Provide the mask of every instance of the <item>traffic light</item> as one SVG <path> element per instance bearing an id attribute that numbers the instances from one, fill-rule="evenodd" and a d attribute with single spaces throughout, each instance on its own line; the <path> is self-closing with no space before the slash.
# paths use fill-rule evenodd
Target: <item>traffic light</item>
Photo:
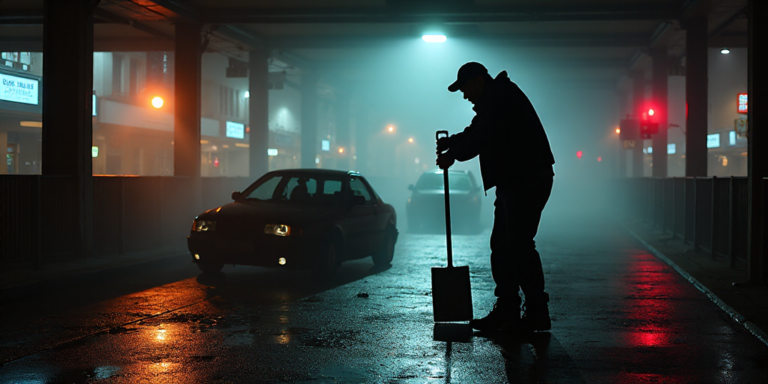
<path id="1" fill-rule="evenodd" d="M 580 150 L 576 152 L 576 155 L 579 160 L 581 158 L 583 154 L 582 151 L 580 151 Z"/>
<path id="2" fill-rule="evenodd" d="M 652 135 L 658 133 L 658 123 L 654 121 L 653 117 L 656 115 L 656 111 L 652 108 L 649 108 L 647 111 L 643 112 L 643 118 L 640 122 L 640 137 L 643 139 L 650 139 Z"/>

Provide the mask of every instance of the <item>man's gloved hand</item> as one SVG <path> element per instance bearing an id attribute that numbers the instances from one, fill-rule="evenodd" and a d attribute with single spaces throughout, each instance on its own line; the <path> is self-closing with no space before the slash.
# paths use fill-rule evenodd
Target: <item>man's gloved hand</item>
<path id="1" fill-rule="evenodd" d="M 436 146 L 437 144 L 437 152 L 441 153 L 449 149 L 449 141 L 448 137 L 442 137 L 437 140 Z"/>
<path id="2" fill-rule="evenodd" d="M 453 157 L 446 153 L 447 154 L 439 154 L 436 160 L 436 165 L 441 169 L 447 169 L 455 163 L 455 159 Z"/>

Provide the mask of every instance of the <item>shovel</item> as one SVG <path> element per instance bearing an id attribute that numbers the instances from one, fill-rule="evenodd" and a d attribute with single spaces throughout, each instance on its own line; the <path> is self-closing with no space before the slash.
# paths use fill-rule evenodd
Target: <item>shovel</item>
<path id="1" fill-rule="evenodd" d="M 468 321 L 473 318 L 469 266 L 453 267 L 453 261 L 451 235 L 450 202 L 448 169 L 443 169 L 444 184 L 447 249 L 447 268 L 435 267 L 431 268 L 432 284 L 434 322 Z M 436 131 L 436 140 L 443 134 L 448 137 L 448 131 Z"/>

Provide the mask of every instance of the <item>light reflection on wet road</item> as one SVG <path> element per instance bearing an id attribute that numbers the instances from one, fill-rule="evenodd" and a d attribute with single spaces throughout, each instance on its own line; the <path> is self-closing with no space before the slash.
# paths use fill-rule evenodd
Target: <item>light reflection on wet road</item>
<path id="1" fill-rule="evenodd" d="M 33 292 L 5 291 L 0 336 L 0 382 L 157 382 L 180 383 L 223 382 L 393 383 L 486 383 L 519 382 L 569 383 L 720 382 L 764 382 L 768 349 L 734 324 L 693 287 L 610 223 L 564 228 L 545 221 L 538 241 L 552 299 L 553 332 L 516 337 L 492 338 L 468 335 L 465 327 L 434 328 L 428 268 L 444 264 L 444 237 L 439 234 L 401 235 L 393 267 L 378 271 L 368 259 L 344 264 L 335 280 L 320 285 L 303 272 L 246 267 L 226 267 L 222 275 L 201 275 L 185 255 L 128 271 L 106 273 L 97 279 L 41 286 Z M 470 265 L 476 316 L 490 309 L 492 294 L 486 234 L 454 237 L 456 265 Z"/>

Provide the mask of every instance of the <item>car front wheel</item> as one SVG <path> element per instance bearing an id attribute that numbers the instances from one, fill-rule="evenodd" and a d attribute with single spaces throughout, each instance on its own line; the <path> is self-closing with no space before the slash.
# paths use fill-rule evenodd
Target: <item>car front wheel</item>
<path id="1" fill-rule="evenodd" d="M 317 266 L 312 271 L 313 276 L 318 279 L 328 279 L 335 275 L 338 264 L 338 244 L 334 241 L 330 241 L 326 247 L 324 253 L 320 255 L 321 260 Z"/>
<path id="2" fill-rule="evenodd" d="M 396 237 L 394 228 L 389 227 L 386 232 L 381 246 L 373 256 L 372 258 L 374 263 L 377 267 L 385 267 L 390 265 L 393 259 Z"/>
<path id="3" fill-rule="evenodd" d="M 196 262 L 200 270 L 204 273 L 215 273 L 221 271 L 224 265 L 224 264 L 220 262 L 210 261 L 203 261 L 201 260 Z"/>

